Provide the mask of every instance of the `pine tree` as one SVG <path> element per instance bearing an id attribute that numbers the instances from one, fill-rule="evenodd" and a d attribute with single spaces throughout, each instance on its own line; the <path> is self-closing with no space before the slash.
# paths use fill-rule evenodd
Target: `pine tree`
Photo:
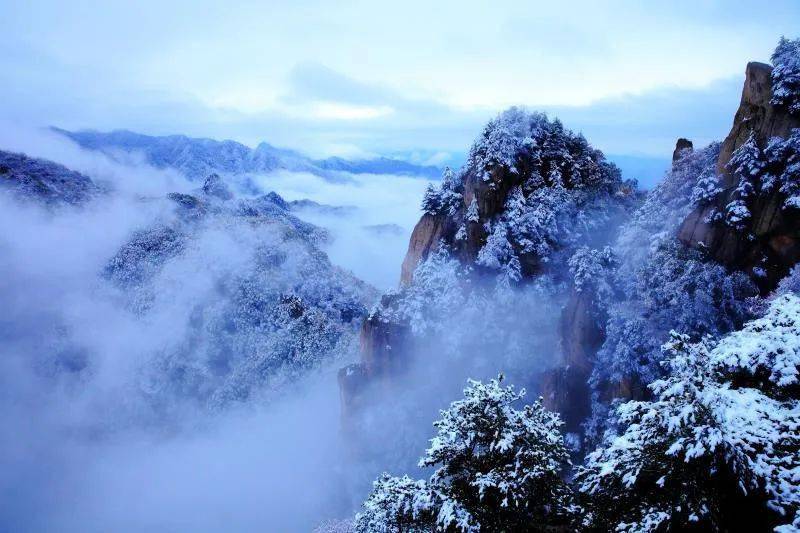
<path id="1" fill-rule="evenodd" d="M 442 206 L 442 201 L 440 192 L 433 184 L 429 184 L 424 194 L 421 207 L 424 212 L 431 215 L 435 215 L 440 213 Z"/>
<path id="2" fill-rule="evenodd" d="M 375 482 L 373 491 L 355 521 L 356 530 L 361 532 L 438 531 L 540 531 L 570 524 L 576 511 L 570 490 L 561 477 L 561 471 L 568 462 L 568 455 L 560 430 L 562 423 L 557 415 L 544 410 L 540 400 L 519 410 L 513 407 L 526 393 L 502 386 L 500 377 L 485 384 L 471 379 L 464 393 L 465 399 L 453 402 L 434 425 L 438 430 L 420 463 L 420 467 L 434 467 L 435 471 L 427 482 L 383 475 Z"/>
<path id="3" fill-rule="evenodd" d="M 800 468 L 800 403 L 797 391 L 800 356 L 800 298 L 790 293 L 773 300 L 766 315 L 718 342 L 708 340 L 692 343 L 688 336 L 674 333 L 664 348 L 671 371 L 668 376 L 649 385 L 655 397 L 652 401 L 623 403 L 616 411 L 619 434 L 609 430 L 602 445 L 587 457 L 585 466 L 579 469 L 577 480 L 581 492 L 591 500 L 593 527 L 626 531 L 687 530 L 721 530 L 793 523 L 800 506 L 800 490 L 796 481 Z"/>
<path id="4" fill-rule="evenodd" d="M 773 94 L 771 104 L 779 106 L 784 106 L 792 113 L 796 114 L 800 113 L 800 39 L 790 40 L 782 37 L 771 58 L 774 67 L 771 74 L 772 80 L 772 90 Z"/>
<path id="5" fill-rule="evenodd" d="M 758 146 L 755 137 L 751 134 L 745 143 L 736 149 L 727 165 L 727 169 L 735 176 L 738 182 L 731 201 L 725 208 L 725 222 L 730 226 L 738 230 L 744 229 L 747 225 L 751 216 L 748 205 L 756 192 L 756 188 L 759 184 L 765 167 L 765 162 L 762 152 Z"/>

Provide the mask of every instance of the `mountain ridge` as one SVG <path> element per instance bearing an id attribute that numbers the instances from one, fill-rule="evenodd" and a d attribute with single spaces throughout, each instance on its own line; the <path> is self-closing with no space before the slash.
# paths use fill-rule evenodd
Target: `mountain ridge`
<path id="1" fill-rule="evenodd" d="M 431 165 L 419 165 L 398 159 L 384 157 L 350 160 L 339 157 L 316 159 L 307 156 L 296 150 L 277 147 L 262 141 L 255 149 L 233 140 L 218 140 L 207 138 L 195 138 L 180 134 L 161 136 L 153 136 L 122 129 L 105 132 L 94 130 L 72 131 L 52 126 L 50 130 L 75 142 L 83 148 L 102 152 L 116 159 L 119 151 L 130 153 L 142 153 L 148 163 L 158 168 L 175 168 L 193 180 L 201 180 L 213 172 L 240 174 L 271 172 L 277 170 L 307 172 L 332 180 L 341 179 L 340 173 L 363 174 L 392 174 L 406 176 L 415 176 L 435 179 L 441 177 L 442 169 Z"/>

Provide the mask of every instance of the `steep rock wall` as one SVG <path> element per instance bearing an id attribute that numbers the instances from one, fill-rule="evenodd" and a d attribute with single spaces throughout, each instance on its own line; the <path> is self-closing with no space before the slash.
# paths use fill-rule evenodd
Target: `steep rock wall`
<path id="1" fill-rule="evenodd" d="M 733 199 L 739 180 L 726 168 L 734 152 L 752 136 L 762 148 L 769 139 L 775 137 L 786 138 L 792 129 L 800 127 L 800 117 L 791 115 L 786 110 L 772 106 L 771 66 L 761 63 L 752 62 L 747 65 L 741 100 L 730 132 L 722 144 L 717 166 L 722 192 L 712 204 L 696 208 L 684 221 L 678 233 L 679 240 L 688 246 L 707 250 L 714 259 L 730 267 L 752 272 L 756 266 L 765 273 L 757 279 L 763 291 L 769 291 L 800 258 L 800 218 L 796 213 L 788 212 L 782 208 L 786 196 L 778 190 L 755 199 L 750 207 L 751 217 L 747 231 L 738 231 L 720 221 L 709 221 L 711 214 L 721 211 Z"/>

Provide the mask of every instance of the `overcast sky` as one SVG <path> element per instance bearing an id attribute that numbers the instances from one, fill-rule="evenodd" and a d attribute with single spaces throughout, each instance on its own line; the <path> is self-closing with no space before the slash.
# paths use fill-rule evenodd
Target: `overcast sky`
<path id="1" fill-rule="evenodd" d="M 666 157 L 671 152 L 676 136 L 687 136 L 702 144 L 725 135 L 738 102 L 746 61 L 767 60 L 779 37 L 800 34 L 800 1 L 772 0 L 760 7 L 751 1 L 624 1 L 417 2 L 227 2 L 142 0 L 126 2 L 7 0 L 0 2 L 0 118 L 6 123 L 102 129 L 125 128 L 152 134 L 180 133 L 218 138 L 231 138 L 253 145 L 263 140 L 318 155 L 358 156 L 401 153 L 414 160 L 440 163 L 464 151 L 487 119 L 506 106 L 517 104 L 550 111 L 608 153 Z"/>

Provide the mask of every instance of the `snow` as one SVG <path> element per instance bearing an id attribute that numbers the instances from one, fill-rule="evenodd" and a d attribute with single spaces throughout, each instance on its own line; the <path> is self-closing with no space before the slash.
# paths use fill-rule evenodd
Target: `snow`
<path id="1" fill-rule="evenodd" d="M 513 405 L 523 398 L 524 392 L 501 386 L 501 377 L 486 383 L 470 380 L 461 400 L 454 401 L 434 424 L 437 431 L 419 466 L 436 468 L 428 481 L 382 475 L 375 483 L 372 492 L 355 520 L 356 532 L 387 531 L 427 531 L 433 529 L 466 532 L 506 530 L 523 516 L 540 524 L 561 520 L 572 511 L 571 494 L 558 474 L 562 466 L 567 463 L 568 455 L 560 430 L 561 422 L 558 415 L 543 410 L 540 400 L 519 410 Z"/>
<path id="2" fill-rule="evenodd" d="M 774 66 L 771 76 L 773 94 L 771 102 L 775 105 L 784 106 L 792 113 L 800 113 L 800 39 L 790 40 L 782 37 L 771 58 Z"/>

